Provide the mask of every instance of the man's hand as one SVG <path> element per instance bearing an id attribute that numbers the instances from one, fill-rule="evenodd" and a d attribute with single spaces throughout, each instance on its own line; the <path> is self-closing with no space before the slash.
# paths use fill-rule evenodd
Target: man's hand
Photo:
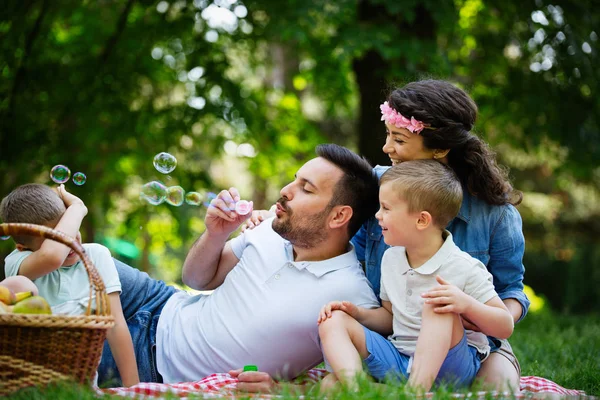
<path id="1" fill-rule="evenodd" d="M 332 311 L 337 310 L 343 311 L 350 316 L 359 321 L 359 314 L 360 312 L 359 307 L 348 301 L 332 301 L 326 305 L 322 308 L 319 314 L 318 320 L 318 324 L 322 323 L 332 316 Z"/>
<path id="2" fill-rule="evenodd" d="M 241 199 L 237 189 L 232 187 L 228 190 L 222 190 L 217 197 L 212 200 L 208 208 L 205 219 L 206 228 L 209 233 L 215 235 L 221 235 L 228 236 L 239 227 L 242 222 L 249 218 L 250 214 L 240 215 L 235 212 L 235 203 Z M 252 207 L 252 202 L 249 203 Z"/>
<path id="3" fill-rule="evenodd" d="M 270 393 L 277 387 L 277 383 L 273 380 L 269 374 L 265 372 L 252 371 L 243 372 L 242 368 L 229 371 L 229 374 L 234 378 L 238 379 L 237 389 L 240 391 L 256 393 Z"/>
<path id="4" fill-rule="evenodd" d="M 460 314 L 467 312 L 475 300 L 457 287 L 444 280 L 441 276 L 436 275 L 436 279 L 440 285 L 429 291 L 422 294 L 422 297 L 426 298 L 425 303 L 435 305 L 433 310 L 437 313 L 448 313 L 450 312 Z"/>

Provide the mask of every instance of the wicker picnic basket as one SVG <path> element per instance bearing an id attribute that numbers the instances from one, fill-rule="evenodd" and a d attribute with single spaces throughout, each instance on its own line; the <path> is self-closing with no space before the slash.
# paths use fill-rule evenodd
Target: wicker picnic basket
<path id="1" fill-rule="evenodd" d="M 77 316 L 21 314 L 0 314 L 0 396 L 5 395 L 28 386 L 44 385 L 59 380 L 66 379 L 81 383 L 92 382 L 98 367 L 107 330 L 114 325 L 104 284 L 101 277 L 78 241 L 58 231 L 40 225 L 8 223 L 0 225 L 0 235 L 24 235 L 39 236 L 57 241 L 68 246 L 76 252 L 83 262 L 90 280 L 90 301 L 85 314 Z M 90 305 L 95 294 L 96 307 L 93 311 Z"/>

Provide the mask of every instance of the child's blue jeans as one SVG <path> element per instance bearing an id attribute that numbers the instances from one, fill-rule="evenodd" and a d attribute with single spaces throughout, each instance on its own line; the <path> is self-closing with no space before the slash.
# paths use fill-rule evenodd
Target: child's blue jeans
<path id="1" fill-rule="evenodd" d="M 123 313 L 131 335 L 136 358 L 140 382 L 162 382 L 162 378 L 156 369 L 156 332 L 159 316 L 168 299 L 176 292 L 175 288 L 167 285 L 162 281 L 154 280 L 147 274 L 129 266 L 115 259 L 115 265 L 120 279 L 122 290 L 120 296 Z M 99 385 L 122 386 L 122 381 L 113 356 L 107 341 L 105 341 L 101 361 L 98 372 L 99 377 L 98 381 Z"/>

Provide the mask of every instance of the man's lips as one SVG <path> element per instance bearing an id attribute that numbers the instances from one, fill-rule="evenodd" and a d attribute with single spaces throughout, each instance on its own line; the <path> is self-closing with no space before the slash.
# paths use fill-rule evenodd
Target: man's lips
<path id="1" fill-rule="evenodd" d="M 276 211 L 275 211 L 277 216 L 279 217 L 281 213 L 286 213 L 286 211 L 284 207 L 279 203 L 276 203 Z"/>

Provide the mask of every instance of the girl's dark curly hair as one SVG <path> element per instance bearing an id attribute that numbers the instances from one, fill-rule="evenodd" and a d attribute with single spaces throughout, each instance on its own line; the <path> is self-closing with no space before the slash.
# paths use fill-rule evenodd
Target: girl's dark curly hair
<path id="1" fill-rule="evenodd" d="M 477 117 L 477 107 L 473 100 L 461 89 L 446 81 L 438 80 L 423 80 L 410 83 L 392 92 L 388 98 L 389 105 L 403 115 L 410 118 L 411 116 L 435 129 L 425 129 L 420 132 L 425 147 L 431 150 L 436 149 L 444 150 L 449 148 L 448 163 L 471 194 L 493 205 L 513 204 L 518 205 L 522 200 L 523 196 L 522 192 L 515 190 L 509 181 L 507 169 L 497 164 L 496 156 L 486 143 L 471 132 Z"/>

